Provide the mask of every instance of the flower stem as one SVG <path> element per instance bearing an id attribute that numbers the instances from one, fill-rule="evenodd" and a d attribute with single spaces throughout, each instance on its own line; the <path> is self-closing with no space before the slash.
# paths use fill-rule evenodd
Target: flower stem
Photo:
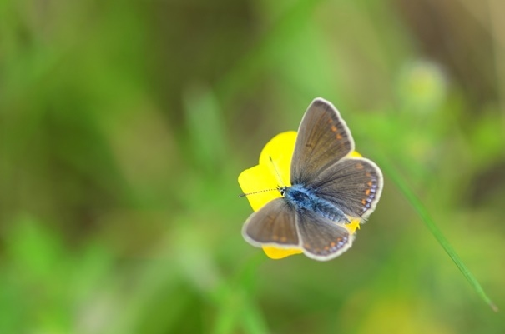
<path id="1" fill-rule="evenodd" d="M 442 233 L 429 213 L 421 201 L 411 189 L 407 183 L 388 161 L 388 159 L 382 156 L 378 163 L 385 172 L 393 181 L 398 188 L 404 195 L 413 207 L 421 217 L 426 226 L 458 268 L 478 294 L 491 308 L 493 311 L 497 312 L 498 308 L 484 291 L 481 285 L 464 264 L 456 252 Z M 381 152 L 377 150 L 376 153 Z"/>

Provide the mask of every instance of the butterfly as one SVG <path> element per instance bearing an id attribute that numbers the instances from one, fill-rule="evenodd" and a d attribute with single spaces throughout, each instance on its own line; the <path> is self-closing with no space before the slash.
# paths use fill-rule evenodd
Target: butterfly
<path id="1" fill-rule="evenodd" d="M 374 210 L 381 196 L 383 185 L 383 177 L 380 168 L 368 158 L 348 156 L 355 150 L 355 144 L 348 127 L 338 111 L 331 103 L 322 98 L 316 98 L 309 106 L 300 123 L 290 167 L 291 187 L 279 186 L 277 189 L 282 196 L 271 201 L 247 219 L 242 229 L 242 234 L 246 241 L 256 247 L 271 246 L 282 248 L 298 248 L 308 257 L 322 262 L 335 258 L 347 250 L 353 243 L 355 235 L 344 226 L 357 218 L 362 223 Z"/>

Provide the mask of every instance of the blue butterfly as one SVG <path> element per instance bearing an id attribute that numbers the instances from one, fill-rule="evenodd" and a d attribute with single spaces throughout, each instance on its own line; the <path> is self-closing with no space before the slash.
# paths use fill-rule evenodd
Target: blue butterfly
<path id="1" fill-rule="evenodd" d="M 326 261 L 337 257 L 350 247 L 355 237 L 345 226 L 352 218 L 364 221 L 374 210 L 380 198 L 383 185 L 383 178 L 380 168 L 371 160 L 360 157 L 348 157 L 347 155 L 355 150 L 355 144 L 348 127 L 335 107 L 329 102 L 321 98 L 316 98 L 310 105 L 300 123 L 290 168 L 291 186 L 278 188 L 282 196 L 270 202 L 249 217 L 243 226 L 242 233 L 246 241 L 256 247 L 271 246 L 283 248 L 300 248 L 306 256 L 321 261 Z"/>

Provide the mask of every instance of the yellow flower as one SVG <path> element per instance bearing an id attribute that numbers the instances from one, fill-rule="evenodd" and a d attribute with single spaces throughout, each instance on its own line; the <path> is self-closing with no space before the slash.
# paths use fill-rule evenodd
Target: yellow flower
<path id="1" fill-rule="evenodd" d="M 274 189 L 280 186 L 291 186 L 290 181 L 290 165 L 294 150 L 297 132 L 283 132 L 271 139 L 262 150 L 260 155 L 259 164 L 244 171 L 239 176 L 238 181 L 242 190 L 245 194 L 263 190 Z M 250 204 L 253 210 L 257 211 L 267 203 L 281 196 L 279 191 L 266 191 L 247 196 Z M 266 255 L 273 259 L 278 259 L 303 252 L 300 248 L 296 247 L 290 248 L 279 248 L 271 246 L 264 246 L 263 249 Z M 352 233 L 355 233 L 360 227 L 360 220 L 353 218 L 352 222 L 344 226 Z M 358 157 L 362 156 L 358 153 L 352 152 L 347 156 Z"/>

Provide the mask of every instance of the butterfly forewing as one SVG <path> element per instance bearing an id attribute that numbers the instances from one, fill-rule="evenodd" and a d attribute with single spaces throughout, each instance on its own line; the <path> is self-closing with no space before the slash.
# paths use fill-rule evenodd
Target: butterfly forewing
<path id="1" fill-rule="evenodd" d="M 261 246 L 264 244 L 273 244 L 281 246 L 299 246 L 299 238 L 295 220 L 295 209 L 287 203 L 283 198 L 278 198 L 266 204 L 266 205 L 258 211 L 251 215 L 244 225 L 242 232 L 245 239 L 252 244 L 256 246 Z"/>
<path id="2" fill-rule="evenodd" d="M 333 165 L 320 174 L 311 184 L 312 189 L 315 191 L 316 195 L 328 201 L 339 208 L 347 215 L 351 217 L 359 217 L 366 218 L 374 211 L 376 204 L 380 198 L 383 185 L 383 179 L 381 171 L 373 162 L 365 158 L 346 158 Z"/>
<path id="3" fill-rule="evenodd" d="M 296 220 L 300 235 L 301 246 L 307 256 L 320 261 L 326 261 L 338 256 L 350 247 L 354 239 L 354 235 L 351 235 L 347 229 L 342 225 L 335 223 L 330 220 L 311 211 L 305 210 L 297 211 Z"/>
<path id="4" fill-rule="evenodd" d="M 291 183 L 307 183 L 315 178 L 319 174 L 354 150 L 354 143 L 349 130 L 336 108 L 329 102 L 321 98 L 318 98 L 313 101 L 302 119 L 297 136 L 294 153 L 291 163 Z"/>

